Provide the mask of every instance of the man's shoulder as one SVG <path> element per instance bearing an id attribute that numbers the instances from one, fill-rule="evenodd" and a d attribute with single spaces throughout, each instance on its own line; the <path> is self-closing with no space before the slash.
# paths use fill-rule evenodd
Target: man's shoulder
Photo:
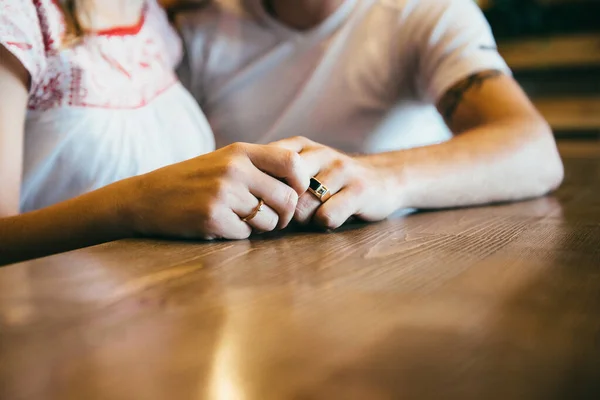
<path id="1" fill-rule="evenodd" d="M 438 10 L 446 9 L 451 6 L 456 7 L 466 7 L 473 6 L 476 2 L 473 0 L 374 0 L 372 5 L 383 9 L 389 13 L 395 13 L 400 17 L 408 18 L 409 17 L 427 17 L 428 14 L 434 13 Z"/>
<path id="2" fill-rule="evenodd" d="M 431 32 L 439 28 L 443 30 L 449 26 L 464 24 L 478 25 L 484 17 L 481 10 L 475 0 L 372 0 L 371 8 L 380 11 L 376 13 L 393 25 L 395 34 L 413 42 L 423 33 Z"/>

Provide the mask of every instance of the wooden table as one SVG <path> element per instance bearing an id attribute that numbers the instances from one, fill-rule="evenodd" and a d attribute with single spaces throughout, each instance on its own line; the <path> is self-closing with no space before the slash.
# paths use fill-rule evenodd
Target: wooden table
<path id="1" fill-rule="evenodd" d="M 419 399 L 555 399 L 600 398 L 600 145 L 563 145 L 567 174 L 565 185 L 552 197 L 511 205 L 418 214 L 375 225 L 347 227 L 335 234 L 298 233 L 246 241 L 206 244 L 148 241 L 118 242 L 0 269 L 0 399 L 8 399 Z"/>

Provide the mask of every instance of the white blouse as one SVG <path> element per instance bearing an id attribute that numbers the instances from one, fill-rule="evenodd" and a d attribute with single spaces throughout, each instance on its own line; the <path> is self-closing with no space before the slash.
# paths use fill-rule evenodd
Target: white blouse
<path id="1" fill-rule="evenodd" d="M 41 208 L 65 200 L 125 178 L 148 172 L 161 167 L 188 159 L 214 150 L 214 141 L 211 129 L 196 102 L 181 85 L 173 71 L 181 58 L 181 43 L 156 0 L 148 0 L 139 23 L 134 26 L 117 28 L 90 34 L 78 46 L 66 47 L 62 42 L 65 27 L 62 13 L 54 0 L 0 0 L 0 43 L 16 56 L 30 73 L 31 83 L 25 130 L 24 163 L 21 198 L 21 208 L 23 212 Z"/>

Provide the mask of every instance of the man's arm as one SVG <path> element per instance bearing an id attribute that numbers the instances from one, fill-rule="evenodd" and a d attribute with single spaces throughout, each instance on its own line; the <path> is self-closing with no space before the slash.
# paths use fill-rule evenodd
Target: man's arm
<path id="1" fill-rule="evenodd" d="M 299 222 L 313 221 L 332 230 L 338 227 L 353 215 L 369 221 L 381 220 L 402 208 L 433 209 L 478 205 L 496 202 L 521 200 L 543 195 L 558 187 L 563 177 L 563 168 L 551 130 L 515 81 L 506 75 L 495 71 L 485 71 L 471 76 L 455 85 L 443 96 L 438 108 L 455 134 L 454 138 L 442 144 L 378 154 L 351 157 L 304 138 L 290 138 L 274 144 L 299 152 L 309 167 L 310 173 L 331 190 L 333 196 L 323 204 L 313 195 L 306 193 L 299 200 L 295 218 Z"/>
<path id="2" fill-rule="evenodd" d="M 497 51 L 491 29 L 474 1 L 466 0 L 424 0 L 416 7 L 412 21 L 417 32 L 416 58 L 419 66 L 417 74 L 427 99 L 434 100 L 455 137 L 446 143 L 399 153 L 404 165 L 401 174 L 406 205 L 418 208 L 438 208 L 484 204 L 492 202 L 518 200 L 543 195 L 556 188 L 563 179 L 563 168 L 551 130 L 516 82 L 509 75 L 507 66 Z"/>
<path id="3" fill-rule="evenodd" d="M 405 192 L 402 196 L 404 206 L 419 208 L 440 208 L 473 205 L 504 201 L 519 200 L 543 195 L 557 188 L 563 180 L 563 166 L 551 130 L 515 81 L 505 74 L 491 70 L 474 74 L 455 85 L 439 100 L 438 109 L 455 135 L 453 139 L 441 144 L 399 152 L 395 154 L 401 162 L 399 187 Z M 384 157 L 394 157 L 392 153 Z"/>
<path id="4" fill-rule="evenodd" d="M 524 199 L 544 195 L 559 186 L 563 177 L 563 168 L 551 130 L 518 85 L 508 74 L 509 68 L 496 50 L 492 30 L 473 0 L 421 0 L 405 14 L 400 25 L 404 37 L 410 33 L 410 43 L 393 48 L 402 50 L 401 59 L 414 61 L 415 69 L 414 84 L 423 101 L 434 101 L 455 136 L 443 144 L 366 156 L 351 157 L 303 139 L 291 139 L 278 144 L 301 153 L 314 174 L 331 189 L 333 196 L 322 205 L 310 194 L 302 196 L 298 204 L 296 219 L 303 222 L 312 219 L 329 228 L 339 227 L 349 216 L 355 215 L 370 221 L 383 219 L 400 208 L 433 209 L 475 205 Z M 398 126 L 398 134 L 402 135 L 402 127 Z"/>

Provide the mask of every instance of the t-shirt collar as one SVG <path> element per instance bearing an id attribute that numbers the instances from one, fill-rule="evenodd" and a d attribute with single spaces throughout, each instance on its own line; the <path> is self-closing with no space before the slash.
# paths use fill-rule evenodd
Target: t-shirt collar
<path id="1" fill-rule="evenodd" d="M 281 35 L 288 37 L 294 37 L 298 39 L 308 39 L 316 37 L 321 38 L 326 37 L 336 31 L 346 20 L 349 17 L 359 0 L 346 0 L 328 17 L 318 25 L 310 29 L 302 31 L 290 27 L 284 24 L 272 16 L 265 8 L 264 0 L 246 0 L 252 8 L 252 11 L 261 21 Z"/>

